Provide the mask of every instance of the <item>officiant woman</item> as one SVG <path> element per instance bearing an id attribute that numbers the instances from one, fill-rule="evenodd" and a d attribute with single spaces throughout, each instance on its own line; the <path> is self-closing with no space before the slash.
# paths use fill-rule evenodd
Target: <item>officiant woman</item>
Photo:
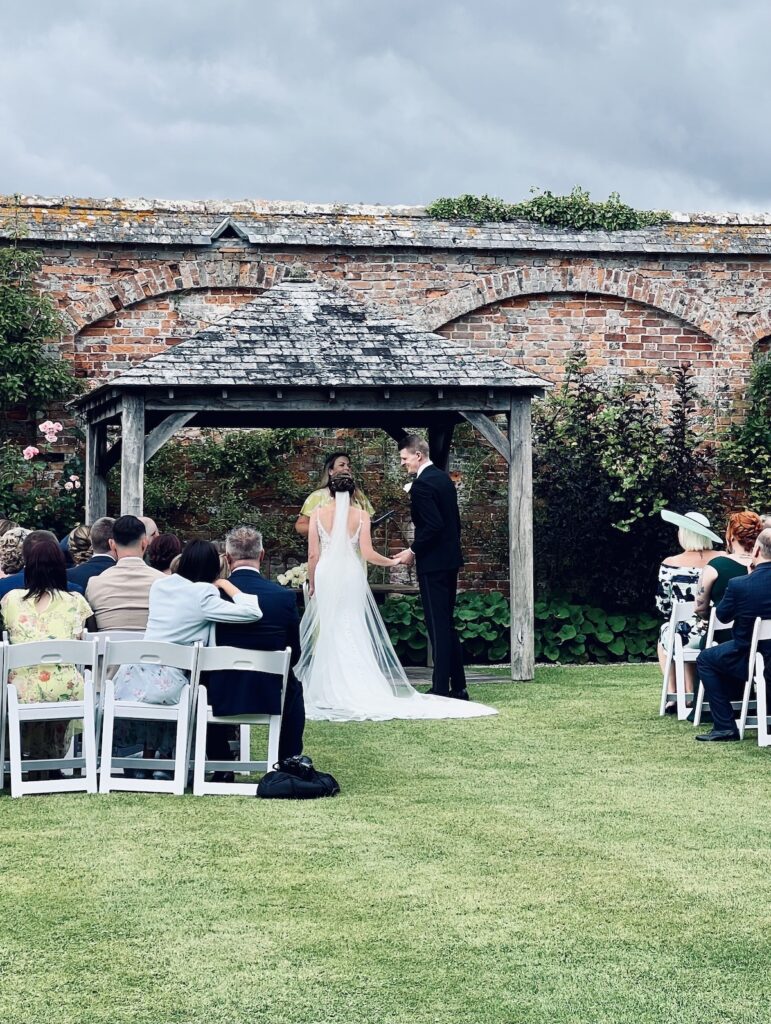
<path id="1" fill-rule="evenodd" d="M 295 525 L 296 532 L 304 537 L 308 536 L 310 517 L 315 509 L 335 501 L 328 488 L 330 478 L 340 474 L 352 476 L 351 461 L 349 453 L 344 451 L 334 451 L 325 460 L 321 478 L 317 489 L 310 494 L 303 505 Z M 351 499 L 351 505 L 367 512 L 370 516 L 374 516 L 374 509 L 365 494 L 357 487 Z"/>

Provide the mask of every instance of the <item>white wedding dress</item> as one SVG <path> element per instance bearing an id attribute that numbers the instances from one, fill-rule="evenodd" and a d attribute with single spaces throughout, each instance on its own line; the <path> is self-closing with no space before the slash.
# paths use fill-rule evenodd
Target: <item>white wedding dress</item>
<path id="1" fill-rule="evenodd" d="M 398 659 L 369 587 L 359 548 L 361 521 L 353 534 L 349 535 L 348 516 L 351 498 L 345 492 L 336 494 L 336 508 L 332 531 L 328 534 L 317 517 L 320 548 L 320 556 L 315 573 L 315 593 L 309 602 L 300 626 L 302 654 L 294 673 L 303 683 L 306 717 L 311 720 L 344 721 L 469 718 L 497 714 L 495 708 L 452 698 L 421 694 L 411 686 Z"/>

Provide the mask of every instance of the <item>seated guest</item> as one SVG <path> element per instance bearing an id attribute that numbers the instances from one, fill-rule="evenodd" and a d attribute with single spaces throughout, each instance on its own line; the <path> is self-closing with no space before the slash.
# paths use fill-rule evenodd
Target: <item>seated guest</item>
<path id="1" fill-rule="evenodd" d="M 93 554 L 90 536 L 90 527 L 85 524 L 80 524 L 73 529 L 68 535 L 68 548 L 73 562 L 75 566 L 83 564 L 89 560 Z"/>
<path id="2" fill-rule="evenodd" d="M 163 578 L 163 574 L 145 564 L 143 557 L 147 546 L 147 538 L 144 524 L 135 516 L 128 515 L 117 518 L 113 525 L 113 537 L 108 541 L 110 551 L 116 560 L 116 564 L 88 580 L 86 598 L 93 611 L 93 621 L 89 627 L 98 630 L 144 630 L 147 623 L 150 587 L 157 580 Z"/>
<path id="3" fill-rule="evenodd" d="M 202 641 L 207 644 L 213 639 L 215 622 L 254 623 L 262 614 L 257 597 L 243 593 L 230 582 L 219 577 L 219 556 L 211 543 L 201 540 L 194 540 L 187 544 L 181 555 L 177 573 L 169 576 L 162 575 L 152 583 L 149 593 L 149 611 L 145 639 L 187 645 Z M 169 666 L 141 665 L 128 665 L 119 667 L 114 678 L 116 698 L 153 704 L 177 704 L 188 679 L 183 671 Z M 144 744 L 145 756 L 153 756 L 155 749 L 169 753 L 173 744 L 173 728 L 170 723 L 125 722 L 125 727 L 116 730 L 116 739 L 121 746 L 139 741 Z M 220 600 L 220 593 L 227 595 L 231 603 Z"/>
<path id="4" fill-rule="evenodd" d="M 714 729 L 694 737 L 701 741 L 734 741 L 740 739 L 731 702 L 741 699 L 750 668 L 749 659 L 751 640 L 756 618 L 771 619 L 771 529 L 766 529 L 759 534 L 752 554 L 754 567 L 748 575 L 735 578 L 729 581 L 723 598 L 716 608 L 717 617 L 724 622 L 733 621 L 732 638 L 726 642 L 702 651 L 697 658 L 697 670 L 705 691 L 705 698 L 709 701 Z M 767 685 L 771 680 L 771 641 L 760 641 L 758 649 L 765 659 Z"/>
<path id="5" fill-rule="evenodd" d="M 762 521 L 756 513 L 747 511 L 731 514 L 726 529 L 726 555 L 718 555 L 703 569 L 700 587 L 696 597 L 696 614 L 703 618 L 709 619 L 711 608 L 718 605 L 722 599 L 730 579 L 748 574 L 752 553 L 758 536 L 762 529 Z M 715 632 L 714 639 L 718 644 L 730 639 L 730 630 L 720 630 Z M 706 634 L 702 641 L 702 648 L 706 640 Z"/>
<path id="6" fill-rule="evenodd" d="M 231 568 L 230 582 L 244 592 L 257 595 L 263 615 L 259 622 L 219 624 L 216 630 L 216 646 L 232 646 L 255 650 L 273 651 L 291 647 L 293 666 L 300 657 L 299 618 L 295 593 L 264 578 L 259 571 L 264 553 L 261 533 L 249 526 L 239 526 L 229 532 L 226 538 L 226 555 Z M 276 676 L 240 671 L 211 672 L 204 680 L 214 715 L 275 714 L 280 711 L 280 684 Z M 302 686 L 290 670 L 285 697 L 278 758 L 282 759 L 302 754 L 305 711 Z M 207 743 L 207 756 L 212 760 L 229 760 L 231 756 L 228 744 L 229 726 L 210 727 Z M 232 781 L 231 773 L 215 773 L 215 781 Z"/>
<path id="7" fill-rule="evenodd" d="M 26 589 L 15 589 L 3 597 L 0 607 L 10 643 L 26 643 L 52 639 L 79 639 L 91 610 L 81 594 L 68 592 L 64 556 L 56 539 L 51 533 L 33 543 L 26 557 L 25 568 Z M 47 702 L 83 699 L 83 678 L 72 665 L 41 665 L 17 669 L 8 679 L 18 688 L 20 702 Z M 23 741 L 25 752 L 32 758 L 63 757 L 67 749 L 71 727 L 70 722 L 24 723 Z"/>
<path id="8" fill-rule="evenodd" d="M 700 513 L 690 512 L 683 515 L 662 509 L 661 515 L 664 520 L 678 526 L 678 540 L 682 551 L 665 559 L 659 568 L 656 607 L 668 619 L 661 627 L 658 648 L 659 662 L 663 673 L 666 663 L 666 651 L 669 640 L 669 619 L 675 601 L 695 601 L 702 571 L 716 554 L 712 551 L 713 543 L 723 544 L 722 539 L 710 529 L 708 519 Z M 697 647 L 701 641 L 704 630 L 701 620 L 694 614 L 692 621 L 681 623 L 678 628 L 684 645 Z M 671 714 L 676 713 L 674 665 L 671 667 L 667 690 L 673 699 L 665 704 L 665 712 Z M 694 692 L 695 676 L 693 663 L 685 663 L 686 691 L 690 693 Z"/>
<path id="9" fill-rule="evenodd" d="M 32 548 L 38 541 L 56 539 L 50 531 L 41 530 L 29 531 L 20 529 L 19 532 L 12 530 L 0 537 L 0 559 L 4 559 L 3 564 L 10 566 L 25 566 Z M 26 587 L 24 567 L 0 579 L 0 599 L 12 590 Z M 68 580 L 66 589 L 71 592 L 83 594 L 83 589 L 79 584 Z M 3 555 L 3 543 L 8 544 L 8 548 Z"/>
<path id="10" fill-rule="evenodd" d="M 3 574 L 3 579 L 22 571 L 24 563 L 22 552 L 22 545 L 25 538 L 32 532 L 19 526 L 10 526 L 0 537 L 0 568 Z"/>
<path id="11" fill-rule="evenodd" d="M 145 557 L 146 564 L 167 575 L 171 575 L 171 562 L 182 552 L 182 545 L 178 537 L 172 533 L 158 534 L 149 544 Z"/>
<path id="12" fill-rule="evenodd" d="M 148 545 L 159 535 L 159 531 L 155 522 L 151 517 L 145 516 L 141 516 L 140 519 L 145 527 Z"/>
<path id="13" fill-rule="evenodd" d="M 93 553 L 89 559 L 67 570 L 67 575 L 69 580 L 78 584 L 85 589 L 89 580 L 115 565 L 115 558 L 110 549 L 109 543 L 113 536 L 113 526 L 115 519 L 108 517 L 103 517 L 96 520 L 90 529 L 90 543 Z"/>
<path id="14" fill-rule="evenodd" d="M 19 528 L 19 524 L 11 519 L 5 518 L 0 518 L 0 536 L 4 535 L 8 530 L 15 528 Z"/>

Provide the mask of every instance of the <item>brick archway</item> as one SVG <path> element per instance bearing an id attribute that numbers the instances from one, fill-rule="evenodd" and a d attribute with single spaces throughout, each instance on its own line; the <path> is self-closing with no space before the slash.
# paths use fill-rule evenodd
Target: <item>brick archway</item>
<path id="1" fill-rule="evenodd" d="M 215 260 L 202 256 L 197 259 L 170 263 L 157 267 L 147 267 L 118 278 L 108 287 L 97 287 L 85 297 L 74 300 L 61 309 L 71 324 L 73 335 L 121 309 L 132 307 L 148 299 L 161 297 L 180 291 L 208 289 L 266 289 L 281 281 L 289 269 L 281 264 L 239 259 Z"/>
<path id="2" fill-rule="evenodd" d="M 585 293 L 630 300 L 676 317 L 718 343 L 735 338 L 737 331 L 735 325 L 728 326 L 723 315 L 713 306 L 655 279 L 646 278 L 639 274 L 617 270 L 607 271 L 602 268 L 563 268 L 535 267 L 483 277 L 479 281 L 430 301 L 413 318 L 424 329 L 434 330 L 479 308 L 512 298 L 551 293 Z"/>

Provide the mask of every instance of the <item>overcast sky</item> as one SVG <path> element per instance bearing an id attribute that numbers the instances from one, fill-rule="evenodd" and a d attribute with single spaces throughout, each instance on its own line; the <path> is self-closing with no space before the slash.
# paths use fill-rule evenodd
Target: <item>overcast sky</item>
<path id="1" fill-rule="evenodd" d="M 317 202 L 425 203 L 438 196 L 488 192 L 514 202 L 527 197 L 531 185 L 563 192 L 580 183 L 599 199 L 616 189 L 631 205 L 679 210 L 771 210 L 771 77 L 768 72 L 771 37 L 771 3 L 760 0 L 278 0 L 0 0 L 0 193 L 91 196 L 298 199 Z"/>

